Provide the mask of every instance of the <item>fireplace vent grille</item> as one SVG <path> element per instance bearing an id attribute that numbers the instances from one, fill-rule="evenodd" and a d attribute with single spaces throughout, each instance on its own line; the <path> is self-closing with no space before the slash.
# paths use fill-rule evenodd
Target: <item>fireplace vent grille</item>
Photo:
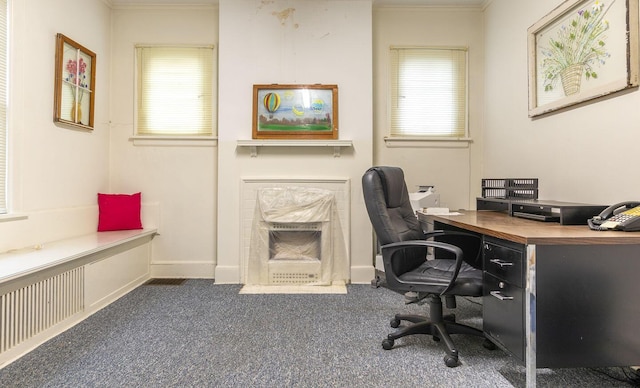
<path id="1" fill-rule="evenodd" d="M 322 231 L 322 224 L 318 222 L 304 222 L 302 223 L 271 223 L 268 230 L 275 231 Z"/>
<path id="2" fill-rule="evenodd" d="M 318 273 L 289 272 L 271 272 L 271 284 L 306 284 L 314 282 L 318 280 Z"/>

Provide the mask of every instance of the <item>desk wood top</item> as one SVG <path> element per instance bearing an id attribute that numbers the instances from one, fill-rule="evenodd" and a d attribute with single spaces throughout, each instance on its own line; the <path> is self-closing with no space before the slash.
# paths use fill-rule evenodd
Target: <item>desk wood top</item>
<path id="1" fill-rule="evenodd" d="M 555 222 L 544 222 L 513 217 L 505 213 L 493 211 L 459 211 L 460 215 L 427 215 L 418 211 L 418 218 L 422 221 L 435 221 L 490 236 L 523 244 L 552 245 L 564 245 L 568 244 L 577 245 L 615 244 L 640 244 L 640 232 L 600 231 L 591 231 L 587 225 L 561 225 Z"/>

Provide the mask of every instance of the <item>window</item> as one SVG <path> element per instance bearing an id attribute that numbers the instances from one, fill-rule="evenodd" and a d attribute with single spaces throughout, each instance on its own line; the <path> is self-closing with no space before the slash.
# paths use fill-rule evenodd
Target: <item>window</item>
<path id="1" fill-rule="evenodd" d="M 390 51 L 391 67 L 390 82 L 391 86 L 390 137 L 460 138 L 467 137 L 467 50 L 463 48 L 404 48 L 392 47 Z"/>
<path id="2" fill-rule="evenodd" d="M 136 135 L 174 136 L 178 135 L 197 136 L 211 136 L 213 132 L 213 46 L 197 47 L 136 46 L 137 70 L 137 106 Z"/>
<path id="3" fill-rule="evenodd" d="M 7 91 L 7 59 L 8 55 L 7 44 L 7 0 L 0 0 L 0 214 L 5 214 L 8 212 L 7 197 L 7 110 L 8 106 Z"/>

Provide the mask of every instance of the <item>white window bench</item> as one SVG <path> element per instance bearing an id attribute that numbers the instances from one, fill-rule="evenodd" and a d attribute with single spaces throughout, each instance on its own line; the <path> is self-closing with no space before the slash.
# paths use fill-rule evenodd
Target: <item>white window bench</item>
<path id="1" fill-rule="evenodd" d="M 150 279 L 151 241 L 158 232 L 154 227 L 145 229 L 103 232 L 97 232 L 47 243 L 33 247 L 10 251 L 0 254 L 0 368 L 81 321 Z"/>

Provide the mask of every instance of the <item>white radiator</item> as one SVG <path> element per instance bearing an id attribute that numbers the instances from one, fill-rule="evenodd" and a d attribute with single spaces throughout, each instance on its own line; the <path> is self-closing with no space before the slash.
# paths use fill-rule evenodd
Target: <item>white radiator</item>
<path id="1" fill-rule="evenodd" d="M 10 292 L 0 296 L 0 354 L 28 340 L 34 336 L 50 328 L 73 315 L 83 310 L 84 292 L 84 267 L 80 267 Z"/>

